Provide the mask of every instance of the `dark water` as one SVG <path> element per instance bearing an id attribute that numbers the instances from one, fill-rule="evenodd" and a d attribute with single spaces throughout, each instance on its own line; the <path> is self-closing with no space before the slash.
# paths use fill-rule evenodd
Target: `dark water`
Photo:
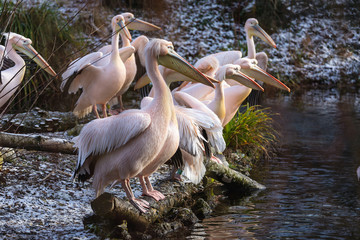
<path id="1" fill-rule="evenodd" d="M 224 203 L 212 217 L 204 220 L 201 227 L 195 228 L 190 238 L 198 236 L 210 239 L 346 239 L 360 239 L 360 183 L 357 179 L 356 170 L 360 163 L 360 94 L 340 94 L 336 92 L 311 91 L 305 94 L 274 100 L 267 100 L 266 104 L 275 112 L 281 113 L 276 119 L 282 135 L 281 147 L 277 156 L 261 163 L 251 174 L 254 179 L 265 185 L 267 189 L 246 199 L 227 198 Z"/>

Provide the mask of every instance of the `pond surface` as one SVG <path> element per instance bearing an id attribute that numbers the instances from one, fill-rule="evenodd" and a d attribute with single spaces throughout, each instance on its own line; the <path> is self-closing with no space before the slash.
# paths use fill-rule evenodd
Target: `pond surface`
<path id="1" fill-rule="evenodd" d="M 223 205 L 219 207 L 214 217 L 206 219 L 202 222 L 202 226 L 194 229 L 190 238 L 198 236 L 210 239 L 263 239 L 267 238 L 276 239 L 360 239 L 360 184 L 357 179 L 356 170 L 360 163 L 360 101 L 359 94 L 340 94 L 334 91 L 310 91 L 305 94 L 301 94 L 276 100 L 268 99 L 266 105 L 280 115 L 275 119 L 282 135 L 280 150 L 276 157 L 263 162 L 251 173 L 251 177 L 265 185 L 267 189 L 246 199 L 238 199 L 230 196 Z"/>

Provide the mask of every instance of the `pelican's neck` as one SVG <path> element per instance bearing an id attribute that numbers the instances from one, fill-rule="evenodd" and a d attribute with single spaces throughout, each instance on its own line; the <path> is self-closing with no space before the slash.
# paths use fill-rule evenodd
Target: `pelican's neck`
<path id="1" fill-rule="evenodd" d="M 15 63 L 15 66 L 11 68 L 11 71 L 15 74 L 17 74 L 24 75 L 26 67 L 25 64 L 25 62 L 22 58 L 16 51 L 12 46 L 12 45 L 9 41 L 5 48 L 5 52 L 7 52 L 7 56 Z M 22 76 L 21 79 L 23 78 Z"/>
<path id="2" fill-rule="evenodd" d="M 248 32 L 246 32 L 246 37 L 248 52 L 248 58 L 251 59 L 255 59 L 256 55 L 256 51 L 254 42 L 253 37 L 254 36 L 249 36 Z"/>
<path id="3" fill-rule="evenodd" d="M 120 32 L 122 43 L 122 47 L 126 47 L 131 46 L 130 41 L 126 36 L 123 29 L 122 31 L 121 29 L 121 34 Z"/>
<path id="4" fill-rule="evenodd" d="M 5 52 L 6 52 L 8 57 L 13 61 L 14 61 L 15 65 L 16 66 L 21 68 L 22 67 L 26 64 L 25 63 L 23 59 L 21 57 L 16 51 L 15 48 L 13 48 L 11 43 L 9 41 L 5 48 Z"/>
<path id="5" fill-rule="evenodd" d="M 158 66 L 157 58 L 151 55 L 147 55 L 146 58 L 146 70 L 149 77 L 153 85 L 152 91 L 153 89 L 154 100 L 158 99 L 162 101 L 167 101 L 171 100 L 171 94 L 169 89 L 163 78 L 163 77 L 160 72 Z"/>
<path id="6" fill-rule="evenodd" d="M 112 47 L 111 60 L 113 61 L 119 59 L 120 59 L 119 52 L 119 32 L 113 32 L 112 41 Z"/>
<path id="7" fill-rule="evenodd" d="M 224 80 L 219 83 L 216 83 L 215 93 L 214 100 L 218 102 L 222 101 L 223 103 L 224 99 Z"/>

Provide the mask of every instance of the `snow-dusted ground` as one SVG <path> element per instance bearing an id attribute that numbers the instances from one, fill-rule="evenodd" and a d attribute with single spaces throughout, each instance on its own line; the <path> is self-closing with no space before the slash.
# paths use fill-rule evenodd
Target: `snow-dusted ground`
<path id="1" fill-rule="evenodd" d="M 82 219 L 84 215 L 91 213 L 90 202 L 95 196 L 89 182 L 82 188 L 70 181 L 68 174 L 71 174 L 76 162 L 76 156 L 60 154 L 29 151 L 18 151 L 18 158 L 9 161 L 5 161 L 0 180 L 0 238 L 11 239 L 86 239 L 97 238 L 94 234 L 88 232 L 83 228 Z M 359 20 L 354 21 L 355 17 L 359 15 L 359 6 L 350 9 L 352 1 L 339 0 L 333 1 L 282 1 L 294 15 L 287 29 L 275 28 L 276 32 L 271 35 L 278 47 L 274 49 L 262 43 L 259 39 L 254 40 L 258 47 L 269 54 L 269 72 L 284 79 L 298 82 L 311 80 L 313 85 L 332 85 L 341 82 L 351 85 L 355 83 L 359 84 L 360 55 L 360 27 Z M 130 11 L 140 18 L 161 26 L 163 30 L 159 32 L 149 33 L 148 36 L 164 38 L 174 42 L 176 51 L 193 63 L 199 58 L 208 54 L 226 50 L 236 49 L 246 53 L 246 49 L 238 49 L 238 41 L 245 45 L 245 37 L 242 24 L 235 24 L 232 15 L 233 6 L 222 6 L 216 0 L 204 1 L 165 1 L 166 5 L 162 11 L 154 11 L 143 12 L 139 9 L 118 9 L 119 13 Z M 59 7 L 61 11 L 71 17 L 84 3 L 77 1 L 64 1 L 67 3 Z M 124 197 L 123 191 L 117 186 L 110 191 Z M 139 184 L 132 184 L 136 195 L 139 195 Z M 63 171 L 54 173 L 42 181 L 45 177 L 55 169 Z M 249 12 L 255 1 L 249 1 Z M 134 31 L 133 38 L 143 33 Z M 101 39 L 97 35 L 92 40 Z M 69 4 L 74 4 L 73 8 L 69 8 Z M 111 19 L 111 15 L 103 18 Z M 86 9 L 90 12 L 94 9 Z"/>
<path id="2" fill-rule="evenodd" d="M 17 150 L 12 159 L 5 160 L 2 171 L 0 175 L 0 239 L 97 239 L 96 235 L 85 230 L 82 221 L 83 217 L 87 214 L 93 213 L 89 204 L 94 198 L 95 194 L 89 181 L 83 186 L 71 181 L 71 174 L 76 162 L 76 156 L 57 153 L 49 153 L 33 151 Z M 121 198 L 125 198 L 125 193 L 118 184 L 112 189 L 107 189 L 107 192 L 111 192 Z M 131 185 L 136 196 L 141 196 L 140 186 L 138 182 L 132 181 Z M 167 177 L 168 174 L 155 173 L 152 177 L 152 182 L 156 179 Z M 160 172 L 164 173 L 165 167 Z"/>

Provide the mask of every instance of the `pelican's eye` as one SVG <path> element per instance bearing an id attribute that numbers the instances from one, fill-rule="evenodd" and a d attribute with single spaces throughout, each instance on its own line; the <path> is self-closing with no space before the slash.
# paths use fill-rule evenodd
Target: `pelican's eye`
<path id="1" fill-rule="evenodd" d="M 174 48 L 171 44 L 170 46 L 169 44 L 168 49 L 174 50 Z"/>

